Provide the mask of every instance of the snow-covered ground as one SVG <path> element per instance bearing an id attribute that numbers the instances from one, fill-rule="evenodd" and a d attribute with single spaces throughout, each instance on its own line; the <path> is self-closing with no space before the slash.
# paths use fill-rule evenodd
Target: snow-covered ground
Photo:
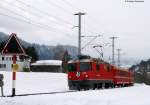
<path id="1" fill-rule="evenodd" d="M 122 88 L 107 89 L 101 90 L 95 90 L 83 91 L 68 93 L 49 94 L 35 95 L 26 96 L 6 97 L 0 97 L 0 105 L 150 105 L 150 86 L 149 86 L 142 84 L 135 84 L 135 86 Z M 16 94 L 25 94 L 30 93 L 28 94 L 37 93 L 46 93 L 55 91 L 55 92 L 68 90 L 67 81 L 67 76 L 66 74 L 58 73 L 26 73 L 18 72 L 17 75 L 17 84 L 16 82 L 17 87 Z M 11 72 L 0 72 L 1 73 L 5 75 L 5 80 L 4 78 L 5 83 L 4 88 L 4 94 L 7 95 L 11 95 L 11 85 L 12 79 Z"/>

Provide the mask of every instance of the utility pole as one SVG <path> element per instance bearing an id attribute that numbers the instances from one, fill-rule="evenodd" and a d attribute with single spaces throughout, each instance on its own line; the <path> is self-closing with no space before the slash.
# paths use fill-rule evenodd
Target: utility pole
<path id="1" fill-rule="evenodd" d="M 79 13 L 74 14 L 74 15 L 78 15 L 79 16 L 79 20 L 78 29 L 79 29 L 78 34 L 79 35 L 78 38 L 78 55 L 81 55 L 81 16 L 86 14 L 84 13 L 79 12 Z"/>
<path id="2" fill-rule="evenodd" d="M 120 53 L 121 49 L 118 48 L 117 50 L 118 54 L 118 67 L 120 67 Z"/>
<path id="3" fill-rule="evenodd" d="M 109 38 L 112 39 L 112 64 L 115 65 L 114 54 L 114 49 L 115 45 L 114 44 L 114 40 L 118 37 L 113 37 L 115 36 Z"/>

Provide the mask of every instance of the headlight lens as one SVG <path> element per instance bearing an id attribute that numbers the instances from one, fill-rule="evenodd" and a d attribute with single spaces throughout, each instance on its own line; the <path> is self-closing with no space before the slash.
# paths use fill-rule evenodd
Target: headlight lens
<path id="1" fill-rule="evenodd" d="M 85 77 L 88 78 L 88 75 L 86 73 Z"/>
<path id="2" fill-rule="evenodd" d="M 71 76 L 69 76 L 69 79 L 71 79 Z"/>

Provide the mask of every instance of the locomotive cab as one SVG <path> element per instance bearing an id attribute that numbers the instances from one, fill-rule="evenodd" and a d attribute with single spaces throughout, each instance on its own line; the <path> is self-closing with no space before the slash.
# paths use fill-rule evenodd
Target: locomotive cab
<path id="1" fill-rule="evenodd" d="M 68 70 L 68 79 L 71 80 L 83 80 L 88 78 L 89 76 L 89 74 L 92 70 L 92 63 L 90 62 L 81 61 L 79 62 L 69 62 L 67 66 Z"/>
<path id="2" fill-rule="evenodd" d="M 68 84 L 70 88 L 70 89 L 74 89 L 75 87 L 78 88 L 85 87 L 83 88 L 87 87 L 88 83 L 87 83 L 89 78 L 91 77 L 92 69 L 92 62 L 88 59 L 84 60 L 79 60 L 73 61 L 69 61 L 67 66 L 68 72 Z"/>
<path id="3" fill-rule="evenodd" d="M 99 73 L 101 73 L 101 69 L 104 68 L 103 62 L 99 62 L 95 60 L 97 59 L 90 58 L 92 59 L 85 59 L 75 60 L 69 61 L 67 66 L 68 70 L 68 84 L 70 89 L 77 89 L 81 88 L 86 89 L 92 88 L 95 86 L 93 85 L 97 83 L 97 80 L 96 79 L 100 78 L 101 74 Z"/>

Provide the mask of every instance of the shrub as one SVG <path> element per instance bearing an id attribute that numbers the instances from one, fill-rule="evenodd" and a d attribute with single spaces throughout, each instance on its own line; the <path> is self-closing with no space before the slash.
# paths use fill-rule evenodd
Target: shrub
<path id="1" fill-rule="evenodd" d="M 23 68 L 23 72 L 30 72 L 30 68 Z"/>

